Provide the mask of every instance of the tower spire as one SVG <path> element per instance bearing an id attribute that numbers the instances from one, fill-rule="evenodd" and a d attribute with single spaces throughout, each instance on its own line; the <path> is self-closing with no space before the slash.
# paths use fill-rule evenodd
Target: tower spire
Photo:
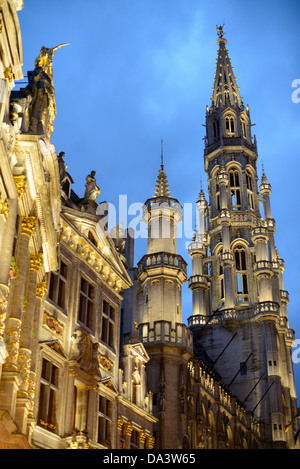
<path id="1" fill-rule="evenodd" d="M 230 106 L 233 107 L 237 106 L 240 107 L 243 105 L 242 98 L 240 95 L 233 69 L 226 47 L 227 41 L 224 36 L 225 34 L 223 30 L 224 25 L 217 27 L 218 40 L 217 43 L 219 46 L 218 55 L 216 63 L 213 91 L 212 98 L 212 103 L 213 107 L 221 107 L 226 108 Z"/>
<path id="2" fill-rule="evenodd" d="M 161 140 L 161 168 L 158 175 L 154 192 L 153 197 L 171 197 L 171 195 L 167 178 L 164 168 L 163 155 L 163 140 Z"/>

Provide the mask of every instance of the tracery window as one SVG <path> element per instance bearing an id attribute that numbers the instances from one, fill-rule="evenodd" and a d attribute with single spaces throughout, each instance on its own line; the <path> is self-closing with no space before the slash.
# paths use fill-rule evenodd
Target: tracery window
<path id="1" fill-rule="evenodd" d="M 231 137 L 235 135 L 235 131 L 234 118 L 232 115 L 227 115 L 225 119 L 225 123 L 226 135 L 229 137 Z"/>
<path id="2" fill-rule="evenodd" d="M 239 172 L 237 168 L 232 168 L 229 173 L 230 178 L 230 182 L 231 202 L 231 206 L 233 210 L 240 210 L 241 208 L 241 194 L 239 178 Z"/>
<path id="3" fill-rule="evenodd" d="M 235 256 L 235 265 L 236 283 L 236 287 L 237 297 L 239 301 L 248 301 L 248 283 L 247 272 L 246 253 L 246 249 L 240 245 L 236 247 L 234 252 Z"/>

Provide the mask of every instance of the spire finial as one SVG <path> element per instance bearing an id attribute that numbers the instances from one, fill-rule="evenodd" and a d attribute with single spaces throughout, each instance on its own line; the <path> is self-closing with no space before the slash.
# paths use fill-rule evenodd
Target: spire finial
<path id="1" fill-rule="evenodd" d="M 161 166 L 162 170 L 164 166 L 163 159 L 163 141 L 161 138 Z"/>

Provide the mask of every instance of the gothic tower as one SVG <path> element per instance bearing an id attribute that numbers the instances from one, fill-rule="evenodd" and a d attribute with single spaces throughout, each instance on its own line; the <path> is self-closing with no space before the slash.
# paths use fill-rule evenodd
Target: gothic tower
<path id="1" fill-rule="evenodd" d="M 252 136 L 252 126 L 249 107 L 244 105 L 229 56 L 221 26 L 218 30 L 218 53 L 211 104 L 206 110 L 206 129 L 204 159 L 208 182 L 209 206 L 202 191 L 197 204 L 200 220 L 200 232 L 196 231 L 194 239 L 189 247 L 193 270 L 188 283 L 193 295 L 193 316 L 189 318 L 189 325 L 193 333 L 195 347 L 199 341 L 205 348 L 226 386 L 264 425 L 266 437 L 274 447 L 293 447 L 293 431 L 285 431 L 285 425 L 289 423 L 297 412 L 291 352 L 294 333 L 289 327 L 287 312 L 289 296 L 283 285 L 284 263 L 277 252 L 274 239 L 275 221 L 272 217 L 270 202 L 271 187 L 264 172 L 258 189 L 256 138 Z"/>
<path id="2" fill-rule="evenodd" d="M 150 358 L 147 368 L 148 387 L 153 393 L 153 413 L 158 420 L 155 431 L 156 441 L 155 448 L 171 449 L 185 446 L 187 438 L 187 419 L 186 415 L 188 362 L 192 354 L 192 336 L 186 325 L 182 324 L 181 292 L 182 284 L 187 278 L 185 261 L 177 252 L 177 227 L 182 218 L 182 208 L 178 201 L 171 196 L 166 174 L 162 163 L 159 172 L 153 197 L 146 201 L 143 219 L 148 228 L 148 245 L 147 254 L 138 262 L 137 279 L 138 284 L 137 295 L 137 308 L 133 317 L 138 325 L 141 339 Z"/>

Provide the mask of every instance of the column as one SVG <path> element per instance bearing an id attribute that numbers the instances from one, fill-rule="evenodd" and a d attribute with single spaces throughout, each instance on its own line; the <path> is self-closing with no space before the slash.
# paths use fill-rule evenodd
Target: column
<path id="1" fill-rule="evenodd" d="M 6 344 L 8 355 L 6 359 L 6 363 L 2 366 L 4 370 L 17 370 L 18 368 L 19 345 L 21 328 L 22 315 L 22 311 L 26 282 L 28 271 L 29 245 L 29 240 L 35 229 L 35 217 L 23 217 L 21 221 L 21 231 L 18 244 L 16 260 L 19 271 L 19 275 L 14 280 L 10 294 L 11 301 L 9 315 L 6 328 Z"/>
<path id="2" fill-rule="evenodd" d="M 1 248 L 1 258 L 0 281 L 0 363 L 5 363 L 6 355 L 7 354 L 5 341 L 4 340 L 5 324 L 7 313 L 9 286 L 8 280 L 12 254 L 12 253 L 17 213 L 18 203 L 18 199 L 9 199 L 7 203 L 7 212 L 4 212 L 5 220 L 0 244 Z M 0 212 L 3 213 L 3 205 Z M 0 201 L 0 207 L 1 205 L 1 199 Z"/>
<path id="3" fill-rule="evenodd" d="M 30 378 L 31 360 L 33 326 L 35 311 L 36 298 L 37 280 L 38 272 L 43 264 L 43 254 L 33 254 L 30 258 L 30 268 L 28 278 L 26 296 L 26 304 L 24 304 L 24 311 L 21 329 L 19 359 L 19 367 L 21 379 L 21 384 L 18 392 L 18 396 L 23 397 L 28 397 L 29 382 Z"/>

